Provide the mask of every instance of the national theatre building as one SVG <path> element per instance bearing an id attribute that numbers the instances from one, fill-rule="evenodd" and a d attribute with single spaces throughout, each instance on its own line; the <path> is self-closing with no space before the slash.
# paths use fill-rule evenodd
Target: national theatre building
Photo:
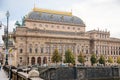
<path id="1" fill-rule="evenodd" d="M 15 47 L 15 49 L 13 52 L 12 61 L 13 65 L 17 66 L 18 64 L 21 65 L 32 65 L 39 64 L 39 65 L 43 64 L 47 64 L 52 63 L 51 59 L 53 52 L 56 48 L 58 49 L 59 53 L 63 58 L 62 58 L 64 61 L 64 55 L 66 50 L 69 49 L 71 50 L 75 57 L 75 58 L 79 58 L 77 57 L 81 52 L 86 56 L 84 56 L 86 61 L 85 64 L 90 65 L 90 58 L 93 53 L 98 57 L 102 54 L 104 55 L 106 60 L 108 60 L 108 58 L 110 55 L 113 59 L 115 64 L 116 64 L 117 58 L 120 54 L 120 39 L 110 37 L 110 32 L 106 30 L 104 31 L 96 30 L 86 31 L 86 27 L 85 23 L 81 20 L 81 18 L 75 16 L 70 12 L 66 12 L 43 9 L 35 8 L 33 10 L 25 16 L 22 26 L 16 26 L 16 29 L 11 33 L 11 37 L 13 42 L 13 47 Z M 77 63 L 79 63 L 78 60 Z"/>

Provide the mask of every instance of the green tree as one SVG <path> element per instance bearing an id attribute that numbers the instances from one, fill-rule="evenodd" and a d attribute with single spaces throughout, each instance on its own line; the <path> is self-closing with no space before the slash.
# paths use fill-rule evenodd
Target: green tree
<path id="1" fill-rule="evenodd" d="M 113 63 L 113 59 L 110 55 L 108 58 L 108 61 L 109 63 Z"/>
<path id="2" fill-rule="evenodd" d="M 92 54 L 90 59 L 92 66 L 97 62 L 97 59 L 95 54 Z"/>
<path id="3" fill-rule="evenodd" d="M 61 60 L 61 57 L 59 53 L 58 54 L 58 49 L 55 49 L 52 56 L 52 62 L 55 62 L 53 63 L 57 62 L 56 63 L 62 61 Z"/>
<path id="4" fill-rule="evenodd" d="M 75 64 L 75 59 L 73 54 L 69 48 L 65 53 L 65 63 L 70 63 Z"/>
<path id="5" fill-rule="evenodd" d="M 83 64 L 85 63 L 85 59 L 83 54 L 81 52 L 78 57 L 78 61 Z"/>
<path id="6" fill-rule="evenodd" d="M 99 63 L 102 64 L 106 65 L 105 64 L 105 58 L 102 54 L 99 59 Z"/>
<path id="7" fill-rule="evenodd" d="M 120 64 L 120 56 L 118 56 L 117 59 L 117 63 Z"/>

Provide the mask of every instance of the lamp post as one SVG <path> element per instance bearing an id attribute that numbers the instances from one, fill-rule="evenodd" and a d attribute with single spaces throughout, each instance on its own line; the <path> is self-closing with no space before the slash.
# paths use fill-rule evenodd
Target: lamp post
<path id="1" fill-rule="evenodd" d="M 75 35 L 74 40 L 74 44 L 75 56 L 75 66 L 73 67 L 74 71 L 74 80 L 77 80 L 77 57 L 76 44 L 75 40 L 77 37 L 77 31 L 75 29 Z"/>
<path id="2" fill-rule="evenodd" d="M 6 54 L 5 65 L 8 65 L 8 29 L 9 17 L 10 16 L 9 11 L 6 12 L 7 22 L 7 26 L 1 23 L 3 22 L 0 22 L 0 27 L 1 29 L 2 25 L 5 27 L 4 29 L 5 41 L 4 39 L 5 43 L 5 48 Z"/>
<path id="3" fill-rule="evenodd" d="M 8 65 L 8 27 L 9 21 L 9 17 L 10 15 L 8 10 L 6 13 L 7 21 L 7 25 L 5 31 L 5 40 L 6 52 L 6 58 L 5 65 Z"/>
<path id="4" fill-rule="evenodd" d="M 8 10 L 6 13 L 7 21 L 7 25 L 6 27 L 3 23 L 2 25 L 2 22 L 0 22 L 0 26 L 1 28 L 3 24 L 4 28 L 4 35 L 5 39 L 4 37 L 5 41 L 4 39 L 5 45 L 5 50 L 6 56 L 5 61 L 5 65 L 8 65 L 8 29 L 9 21 L 9 17 L 10 15 Z M 9 76 L 9 80 L 11 80 L 11 73 Z"/>

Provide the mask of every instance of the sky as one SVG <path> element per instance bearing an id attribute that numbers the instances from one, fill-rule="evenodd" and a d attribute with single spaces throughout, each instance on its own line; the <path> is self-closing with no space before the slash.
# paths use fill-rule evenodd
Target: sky
<path id="1" fill-rule="evenodd" d="M 111 37 L 113 37 L 120 38 L 120 5 L 120 0 L 59 0 L 61 1 L 53 0 L 18 0 L 0 0 L 0 22 L 1 20 L 3 24 L 6 25 L 6 16 L 5 16 L 7 9 L 10 13 L 9 22 L 9 31 L 12 31 L 15 27 L 14 25 L 15 21 L 21 21 L 22 17 L 28 14 L 33 8 L 35 3 L 35 7 L 40 8 L 42 8 L 54 10 L 66 11 L 71 12 L 72 10 L 73 15 L 77 16 L 83 20 L 86 25 L 86 31 L 97 29 L 95 30 L 99 30 L 98 29 L 103 31 L 107 29 L 107 31 L 110 31 Z M 4 25 L 0 30 L 0 35 L 3 35 L 4 31 Z M 2 38 L 0 36 L 0 40 L 0 42 L 2 42 Z"/>

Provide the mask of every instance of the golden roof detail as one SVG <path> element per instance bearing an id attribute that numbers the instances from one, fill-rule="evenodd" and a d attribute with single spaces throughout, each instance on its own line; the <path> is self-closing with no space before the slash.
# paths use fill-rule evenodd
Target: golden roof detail
<path id="1" fill-rule="evenodd" d="M 40 12 L 42 12 L 54 14 L 58 14 L 65 15 L 72 16 L 72 12 L 68 12 L 60 11 L 52 10 L 39 8 L 33 8 L 33 11 Z"/>

